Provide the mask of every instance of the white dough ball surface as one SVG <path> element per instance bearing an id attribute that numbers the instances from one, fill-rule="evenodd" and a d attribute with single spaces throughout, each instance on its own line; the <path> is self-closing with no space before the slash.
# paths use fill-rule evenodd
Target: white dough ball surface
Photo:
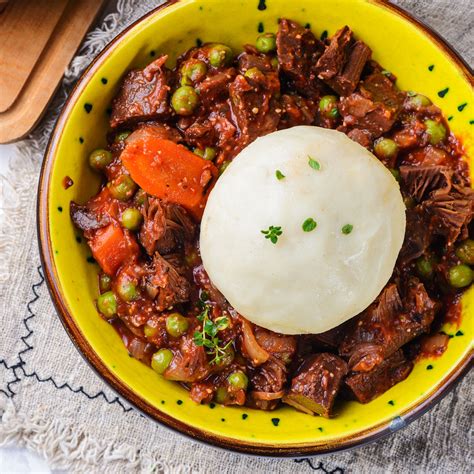
<path id="1" fill-rule="evenodd" d="M 200 248 L 204 267 L 214 285 L 220 290 L 237 312 L 259 326 L 285 334 L 321 333 L 337 326 L 361 312 L 371 304 L 389 280 L 404 238 L 405 228 L 405 208 L 397 181 L 383 164 L 367 150 L 340 132 L 311 126 L 299 126 L 269 134 L 254 141 L 235 158 L 217 182 L 209 197 L 201 223 Z M 275 244 L 260 231 L 279 226 L 282 232 Z M 303 231 L 302 225 L 309 217 L 317 223 L 316 229 L 308 232 Z M 309 166 L 310 158 L 319 164 L 319 170 Z M 351 233 L 343 233 L 342 228 L 352 225 Z M 276 177 L 277 169 L 285 176 L 281 180 Z"/>

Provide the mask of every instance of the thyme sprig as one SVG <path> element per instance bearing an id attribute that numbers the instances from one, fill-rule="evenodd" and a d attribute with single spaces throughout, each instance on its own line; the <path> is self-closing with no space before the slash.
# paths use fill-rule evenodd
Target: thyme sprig
<path id="1" fill-rule="evenodd" d="M 202 346 L 206 348 L 206 353 L 212 357 L 210 364 L 219 365 L 227 354 L 232 341 L 229 341 L 226 345 L 221 345 L 221 341 L 218 336 L 218 332 L 223 330 L 229 327 L 230 321 L 227 316 L 222 316 L 215 319 L 214 321 L 210 319 L 209 314 L 210 306 L 206 304 L 202 312 L 196 317 L 202 324 L 202 331 L 195 331 L 193 338 L 194 342 L 197 346 Z"/>

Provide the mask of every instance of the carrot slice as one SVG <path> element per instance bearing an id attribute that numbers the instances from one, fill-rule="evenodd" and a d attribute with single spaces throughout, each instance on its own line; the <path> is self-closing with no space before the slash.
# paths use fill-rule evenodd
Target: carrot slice
<path id="1" fill-rule="evenodd" d="M 89 245 L 92 251 L 94 258 L 98 263 L 104 272 L 109 275 L 114 275 L 120 266 L 127 261 L 137 257 L 139 253 L 139 248 L 134 236 L 131 233 L 115 224 L 109 224 L 109 225 L 96 231 L 94 235 L 89 241 Z"/>
<path id="2" fill-rule="evenodd" d="M 201 218 L 207 198 L 214 180 L 218 173 L 217 169 L 212 163 L 201 158 L 184 147 L 169 140 L 148 135 L 142 135 L 133 140 L 131 135 L 121 156 L 122 162 L 135 182 L 148 193 L 164 200 L 181 205 L 193 214 L 197 219 Z"/>

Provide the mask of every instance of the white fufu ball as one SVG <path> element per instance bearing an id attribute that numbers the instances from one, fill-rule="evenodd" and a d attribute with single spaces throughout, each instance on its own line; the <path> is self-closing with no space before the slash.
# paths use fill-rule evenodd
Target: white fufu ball
<path id="1" fill-rule="evenodd" d="M 299 126 L 269 134 L 256 140 L 236 157 L 216 184 L 209 197 L 201 224 L 200 245 L 203 264 L 212 282 L 223 294 L 238 313 L 259 326 L 286 334 L 321 333 L 337 326 L 361 312 L 373 302 L 390 278 L 404 238 L 405 228 L 405 208 L 397 181 L 386 167 L 367 150 L 340 132 L 311 126 Z M 282 228 L 275 244 L 261 231 L 268 231 L 270 226 Z M 313 230 L 303 231 L 303 225 L 310 218 L 317 224 Z"/>

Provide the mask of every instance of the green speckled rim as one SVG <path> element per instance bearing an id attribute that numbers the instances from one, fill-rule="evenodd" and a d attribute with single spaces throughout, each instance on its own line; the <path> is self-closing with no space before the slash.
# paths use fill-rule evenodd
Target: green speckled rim
<path id="1" fill-rule="evenodd" d="M 50 139 L 41 171 L 38 190 L 37 213 L 38 236 L 41 259 L 50 294 L 66 331 L 80 353 L 101 378 L 116 392 L 144 414 L 170 428 L 195 440 L 206 442 L 214 446 L 242 453 L 265 456 L 282 457 L 297 457 L 335 452 L 363 445 L 382 438 L 406 426 L 424 413 L 443 398 L 461 379 L 471 367 L 473 355 L 472 351 L 449 373 L 445 375 L 439 388 L 390 422 L 384 422 L 370 429 L 361 431 L 352 436 L 342 438 L 322 446 L 314 446 L 309 444 L 288 446 L 282 445 L 276 446 L 257 444 L 215 435 L 201 429 L 193 427 L 158 410 L 139 397 L 116 376 L 112 374 L 93 350 L 70 313 L 63 295 L 60 289 L 59 280 L 54 263 L 50 235 L 48 209 L 48 193 L 51 172 L 57 147 L 69 112 L 79 98 L 83 87 L 110 53 L 129 31 L 164 8 L 180 0 L 171 0 L 153 10 L 127 28 L 110 43 L 94 60 L 80 78 L 62 110 Z M 442 38 L 421 22 L 399 7 L 380 0 L 371 0 L 371 2 L 398 14 L 420 29 L 447 53 L 465 75 L 471 84 L 474 84 L 473 73 L 470 67 L 464 61 Z M 273 417 L 271 422 L 278 427 L 279 418 Z M 264 9 L 265 1 L 260 0 L 258 4 L 260 9 Z"/>

